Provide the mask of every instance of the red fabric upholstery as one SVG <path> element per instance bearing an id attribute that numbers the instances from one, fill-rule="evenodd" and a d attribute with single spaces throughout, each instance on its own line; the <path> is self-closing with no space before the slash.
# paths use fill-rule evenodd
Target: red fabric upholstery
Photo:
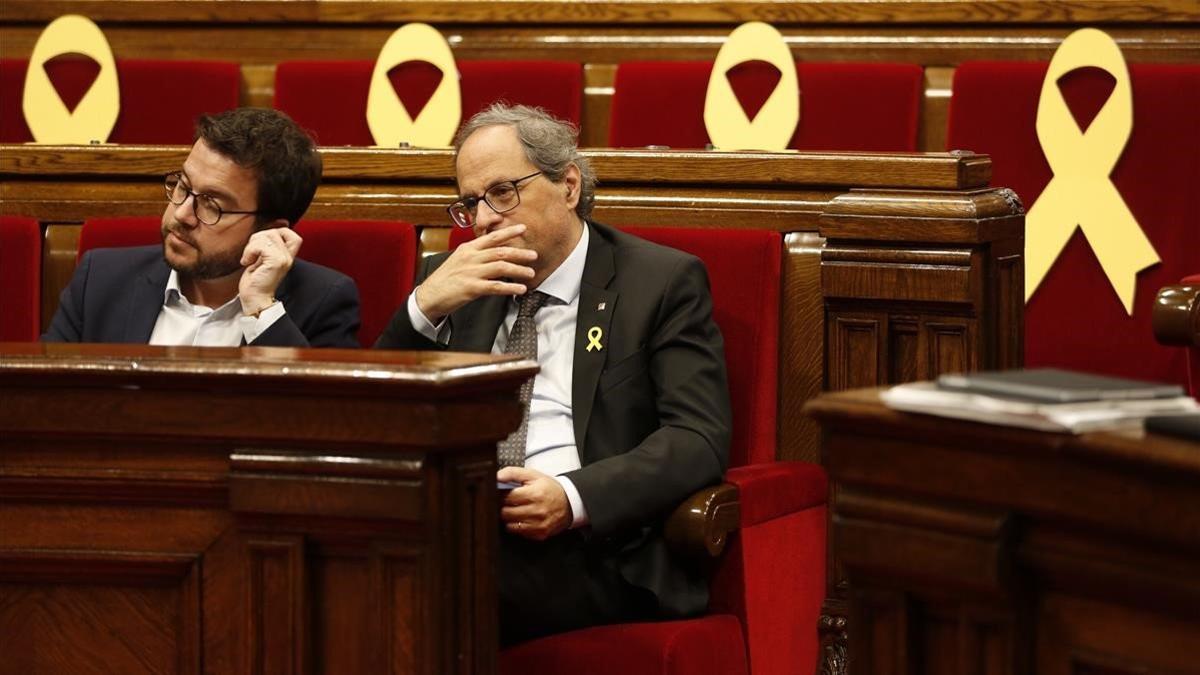
<path id="1" fill-rule="evenodd" d="M 297 224 L 296 231 L 305 239 L 301 254 L 304 259 L 341 271 L 354 279 L 359 290 L 361 323 L 359 338 L 363 347 L 370 347 L 386 327 L 391 317 L 404 303 L 413 286 L 417 254 L 417 240 L 415 228 L 410 223 L 379 221 L 333 221 L 304 219 Z"/>
<path id="2" fill-rule="evenodd" d="M 693 254 L 702 259 L 708 270 L 714 306 L 714 318 L 723 333 L 734 424 L 731 446 L 730 467 L 754 463 L 773 462 L 776 448 L 779 296 L 782 252 L 782 239 L 778 232 L 763 230 L 738 230 L 628 227 L 625 231 L 648 240 Z"/>
<path id="3" fill-rule="evenodd" d="M 1183 384 L 1184 356 L 1180 350 L 1158 345 L 1151 327 L 1151 306 L 1158 289 L 1200 268 L 1200 231 L 1194 218 L 1200 207 L 1200 127 L 1195 118 L 1200 106 L 1200 65 L 1130 64 L 1134 128 L 1123 154 L 1110 177 L 1163 262 L 1139 274 L 1133 316 L 1128 317 L 1081 231 L 1077 230 L 1026 307 L 1025 358 L 1027 366 L 1053 366 Z M 1053 176 L 1037 139 L 1034 120 L 1047 63 L 979 62 L 959 65 L 954 78 L 947 146 L 990 154 L 993 162 L 992 185 L 1012 187 L 1029 209 Z M 1089 122 L 1105 101 L 1113 79 L 1098 69 L 1079 69 L 1060 78 L 1060 87 L 1076 118 Z"/>
<path id="4" fill-rule="evenodd" d="M 738 619 L 728 615 L 714 615 L 692 620 L 601 626 L 528 642 L 508 649 L 502 653 L 499 671 L 501 675 L 618 673 L 622 675 L 693 675 L 701 673 L 719 673 L 723 675 L 743 675 L 748 672 L 746 653 L 740 639 L 735 639 L 740 631 Z"/>
<path id="5" fill-rule="evenodd" d="M 297 224 L 296 230 L 304 239 L 301 258 L 339 271 L 353 278 L 360 292 L 361 327 L 359 333 L 360 344 L 370 347 L 386 326 L 389 319 L 411 291 L 415 274 L 417 246 L 415 228 L 409 223 L 384 221 L 334 221 L 305 219 Z M 80 237 L 79 256 L 93 248 L 148 245 L 161 242 L 158 217 L 133 218 L 92 219 L 85 221 Z"/>
<path id="6" fill-rule="evenodd" d="M 916 64 L 796 63 L 801 99 L 800 121 L 788 147 L 805 150 L 880 151 L 915 151 L 918 117 L 922 94 L 923 70 Z M 617 66 L 608 143 L 614 147 L 670 146 L 676 148 L 701 148 L 710 141 L 702 117 L 712 62 L 629 62 Z M 728 71 L 731 86 L 748 113 L 756 109 L 768 97 L 780 75 L 776 69 L 764 62 L 748 62 Z"/>
<path id="7" fill-rule="evenodd" d="M 719 674 L 746 672 L 756 675 L 813 672 L 818 658 L 817 622 L 825 589 L 825 543 L 827 479 L 820 466 L 801 462 L 775 462 L 778 354 L 778 326 L 782 249 L 781 236 L 775 231 L 629 227 L 626 232 L 698 255 L 708 268 L 714 303 L 714 316 L 724 335 L 734 417 L 731 466 L 725 479 L 739 487 L 742 509 L 741 528 L 718 563 L 711 585 L 710 615 L 692 620 L 602 627 L 555 636 L 512 647 L 501 654 L 501 673 L 537 672 L 549 675 L 601 672 Z M 469 230 L 455 229 L 450 236 L 451 248 L 473 237 Z"/>
<path id="8" fill-rule="evenodd" d="M 275 87 L 275 107 L 289 114 L 303 127 L 313 132 L 321 145 L 375 145 L 366 118 L 366 106 L 374 61 L 294 61 L 277 64 Z M 581 65 L 577 63 L 538 61 L 461 61 L 456 64 L 460 72 L 463 121 L 498 100 L 542 107 L 555 116 L 578 125 L 581 113 L 583 85 Z M 411 99 L 407 94 L 403 97 L 407 106 L 411 103 L 422 106 L 436 85 L 436 78 L 431 85 L 426 68 L 405 68 L 402 64 L 392 71 L 392 80 L 398 91 L 417 90 Z"/>
<path id="9" fill-rule="evenodd" d="M 0 216 L 0 303 L 0 341 L 25 342 L 37 341 L 40 333 L 42 236 L 39 223 L 36 219 L 13 216 Z"/>
<path id="10" fill-rule="evenodd" d="M 192 144 L 195 120 L 201 114 L 221 112 L 239 105 L 241 75 L 239 65 L 231 62 L 135 60 L 118 59 L 117 64 L 120 92 L 120 114 L 108 140 L 113 143 Z M 29 142 L 34 138 L 25 122 L 21 107 L 28 60 L 0 60 L 0 142 Z M 95 61 L 81 59 L 54 59 L 46 64 L 47 71 L 64 101 L 69 104 L 81 98 L 98 71 Z"/>

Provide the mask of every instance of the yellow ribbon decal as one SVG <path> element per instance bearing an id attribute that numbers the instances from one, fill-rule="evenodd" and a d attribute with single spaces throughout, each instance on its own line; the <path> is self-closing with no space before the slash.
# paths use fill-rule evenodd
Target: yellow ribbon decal
<path id="1" fill-rule="evenodd" d="M 115 61 L 109 44 L 100 28 L 85 16 L 64 15 L 50 23 L 38 38 L 28 65 L 22 103 L 25 120 L 37 144 L 85 144 L 107 141 L 119 115 L 119 85 Z M 66 53 L 79 53 L 90 57 L 100 65 L 99 75 L 73 111 L 68 110 L 46 73 L 44 66 L 47 61 Z"/>
<path id="2" fill-rule="evenodd" d="M 436 29 L 424 23 L 410 23 L 398 29 L 390 36 L 381 51 L 374 68 L 367 104 L 367 122 L 377 146 L 394 148 L 405 142 L 414 147 L 435 148 L 450 147 L 461 118 L 461 95 L 458 70 L 448 43 Z M 395 91 L 387 75 L 396 65 L 411 60 L 426 60 L 442 70 L 442 80 L 415 120 L 409 113 Z"/>
<path id="3" fill-rule="evenodd" d="M 1036 123 L 1040 144 L 1054 176 L 1026 216 L 1025 275 L 1026 302 L 1037 288 L 1079 225 L 1128 315 L 1132 315 L 1138 272 L 1161 260 L 1109 177 L 1133 129 L 1132 98 L 1129 74 L 1118 45 L 1104 32 L 1094 29 L 1080 29 L 1067 37 L 1054 55 L 1043 83 Z M 1084 66 L 1100 67 L 1116 79 L 1115 88 L 1085 133 L 1080 131 L 1063 98 L 1056 81 L 1069 71 Z"/>
<path id="4" fill-rule="evenodd" d="M 597 326 L 589 328 L 587 335 L 588 339 L 588 343 L 586 347 L 586 351 L 590 352 L 594 350 L 600 351 L 603 347 L 600 341 L 602 337 L 602 329 Z"/>
<path id="5" fill-rule="evenodd" d="M 800 96 L 794 59 L 782 35 L 771 25 L 760 22 L 748 22 L 735 29 L 717 55 L 708 85 L 705 104 L 704 120 L 712 145 L 719 150 L 750 150 L 785 151 L 800 119 Z M 749 119 L 733 91 L 726 74 L 734 66 L 750 60 L 761 60 L 773 64 L 781 74 L 779 82 L 753 120 Z"/>

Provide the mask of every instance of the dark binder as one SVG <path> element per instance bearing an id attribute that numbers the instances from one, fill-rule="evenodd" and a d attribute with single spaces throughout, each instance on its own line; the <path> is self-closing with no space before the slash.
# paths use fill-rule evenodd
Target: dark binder
<path id="1" fill-rule="evenodd" d="M 1016 369 L 1000 371 L 941 375 L 936 383 L 941 389 L 1035 402 L 1056 403 L 1067 403 L 1112 400 L 1139 400 L 1178 397 L 1185 394 L 1181 386 L 1090 374 L 1051 368 L 1037 369 Z"/>
<path id="2" fill-rule="evenodd" d="M 1169 435 L 1193 440 L 1200 441 L 1200 413 L 1195 414 L 1153 416 L 1145 419 L 1145 428 L 1147 432 Z"/>

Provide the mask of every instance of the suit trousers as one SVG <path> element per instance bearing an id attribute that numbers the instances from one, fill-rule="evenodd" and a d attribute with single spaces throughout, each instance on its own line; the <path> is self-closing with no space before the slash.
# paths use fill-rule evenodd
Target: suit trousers
<path id="1" fill-rule="evenodd" d="M 542 542 L 530 540 L 508 533 L 502 529 L 500 535 L 498 581 L 500 644 L 506 646 L 544 636 L 597 625 L 650 620 L 657 616 L 657 601 L 653 593 L 629 583 L 622 578 L 613 559 L 588 541 L 576 530 L 569 530 Z"/>

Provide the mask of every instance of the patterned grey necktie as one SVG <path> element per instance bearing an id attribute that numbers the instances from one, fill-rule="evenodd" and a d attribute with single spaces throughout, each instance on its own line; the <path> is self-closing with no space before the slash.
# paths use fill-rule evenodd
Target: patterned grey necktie
<path id="1" fill-rule="evenodd" d="M 537 290 L 522 296 L 518 301 L 518 311 L 516 319 L 509 334 L 504 353 L 518 355 L 537 361 L 538 357 L 537 332 L 535 322 L 535 314 L 546 302 L 550 296 Z M 530 402 L 535 378 L 530 378 L 519 389 L 519 399 L 523 408 L 523 415 L 520 427 L 506 439 L 498 444 L 498 463 L 499 467 L 512 466 L 523 466 L 525 457 Z"/>

